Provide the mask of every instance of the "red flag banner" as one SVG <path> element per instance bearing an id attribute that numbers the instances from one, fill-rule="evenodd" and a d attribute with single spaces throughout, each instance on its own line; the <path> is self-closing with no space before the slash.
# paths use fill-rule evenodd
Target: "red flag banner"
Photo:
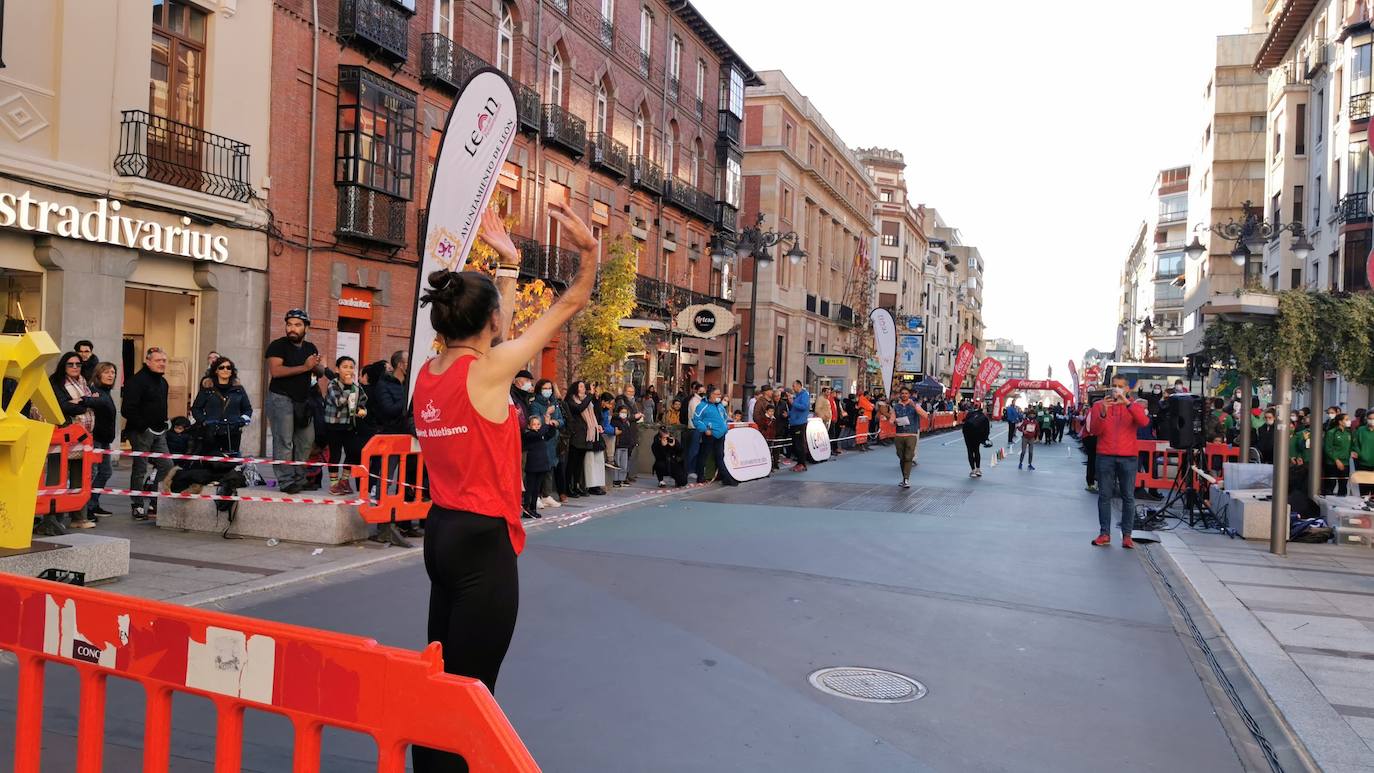
<path id="1" fill-rule="evenodd" d="M 1073 385 L 1073 391 L 1075 398 L 1081 400 L 1080 385 L 1080 379 L 1076 364 L 1072 359 L 1068 363 L 1068 367 Z"/>
<path id="2" fill-rule="evenodd" d="M 975 351 L 971 343 L 963 342 L 958 350 L 949 391 L 950 397 L 957 397 L 961 385 L 973 362 Z"/>
<path id="3" fill-rule="evenodd" d="M 1002 363 L 991 357 L 987 357 L 981 363 L 978 369 L 975 380 L 974 399 L 981 400 L 987 394 L 992 384 L 1002 369 Z"/>

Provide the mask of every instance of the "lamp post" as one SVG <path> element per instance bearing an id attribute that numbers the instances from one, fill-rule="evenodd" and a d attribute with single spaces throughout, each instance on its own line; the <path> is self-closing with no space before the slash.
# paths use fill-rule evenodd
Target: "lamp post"
<path id="1" fill-rule="evenodd" d="M 1187 257 L 1194 260 L 1201 258 L 1207 250 L 1195 233 L 1199 230 L 1205 230 L 1236 244 L 1229 255 L 1238 267 L 1247 268 L 1251 257 L 1262 254 L 1267 242 L 1285 232 L 1293 233 L 1294 239 L 1290 246 L 1294 256 L 1300 261 L 1305 261 L 1312 251 L 1313 246 L 1308 239 L 1302 222 L 1284 223 L 1264 221 L 1259 210 L 1248 200 L 1242 204 L 1242 215 L 1239 221 L 1231 218 L 1225 223 L 1208 226 L 1200 224 L 1194 228 L 1195 234 L 1193 240 L 1185 249 Z M 1249 278 L 1246 270 L 1243 281 L 1248 283 Z"/>
<path id="2" fill-rule="evenodd" d="M 747 336 L 747 351 L 745 355 L 745 383 L 743 387 L 743 405 L 747 406 L 755 388 L 755 337 L 757 313 L 757 292 L 762 270 L 773 261 L 772 248 L 783 243 L 790 243 L 792 247 L 785 253 L 794 266 L 800 264 L 807 254 L 799 248 L 800 239 L 794 231 L 779 233 L 773 230 L 763 231 L 764 214 L 760 212 L 753 226 L 744 228 L 736 239 L 733 258 L 741 261 L 750 256 L 754 258 L 754 270 L 751 284 L 749 326 Z M 721 268 L 732 256 L 728 249 L 728 238 L 723 234 L 717 234 L 713 240 L 711 257 L 714 265 Z"/>

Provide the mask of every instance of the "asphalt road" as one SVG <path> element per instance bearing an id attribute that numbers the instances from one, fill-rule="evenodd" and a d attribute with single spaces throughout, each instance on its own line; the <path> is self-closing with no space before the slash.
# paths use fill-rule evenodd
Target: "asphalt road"
<path id="1" fill-rule="evenodd" d="M 1096 530 L 1095 498 L 1083 492 L 1081 456 L 1070 444 L 1040 447 L 1035 473 L 1004 462 L 979 480 L 968 479 L 962 442 L 949 435 L 923 439 L 913 490 L 899 493 L 892 449 L 850 454 L 807 471 L 621 512 L 533 537 L 521 559 L 521 607 L 518 628 L 498 685 L 498 700 L 543 768 L 552 771 L 1209 771 L 1239 771 L 1242 766 L 1136 553 L 1088 545 Z M 239 599 L 227 607 L 240 613 L 375 637 L 386 644 L 422 647 L 428 584 L 418 560 Z M 808 684 L 808 674 L 827 666 L 868 666 L 910 675 L 929 689 L 921 700 L 896 704 L 862 703 L 822 693 Z M 208 701 L 177 701 L 174 718 L 176 770 L 208 770 L 214 743 Z M 141 696 L 123 685 L 111 689 L 106 771 L 137 758 Z M 290 736 L 286 721 L 255 714 L 249 716 L 245 770 L 289 770 Z M 47 748 L 60 758 L 75 728 L 76 682 L 58 668 L 48 681 Z M 342 732 L 326 735 L 324 771 L 371 770 L 369 742 Z M 2 669 L 0 687 L 0 754 L 7 754 L 13 718 L 13 670 Z"/>

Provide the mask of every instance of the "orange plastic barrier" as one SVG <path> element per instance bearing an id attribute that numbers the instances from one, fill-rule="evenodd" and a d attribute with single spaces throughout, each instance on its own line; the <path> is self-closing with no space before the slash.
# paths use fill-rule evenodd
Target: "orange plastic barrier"
<path id="1" fill-rule="evenodd" d="M 878 440 L 883 441 L 895 438 L 897 434 L 895 419 L 891 418 L 881 418 L 879 421 L 879 427 Z"/>
<path id="2" fill-rule="evenodd" d="M 868 441 L 870 423 L 870 419 L 865 415 L 860 415 L 856 421 L 855 440 L 856 445 L 866 445 Z"/>
<path id="3" fill-rule="evenodd" d="M 1184 462 L 1187 452 L 1171 448 L 1167 441 L 1155 440 L 1138 440 L 1139 463 L 1136 478 L 1136 487 L 1157 490 L 1167 490 L 1173 487 L 1179 468 Z M 1223 462 L 1239 461 L 1239 448 L 1221 443 L 1207 443 L 1203 450 L 1200 468 L 1220 481 Z M 1199 480 L 1196 488 L 1205 489 L 1207 482 Z"/>
<path id="4" fill-rule="evenodd" d="M 38 495 L 34 515 L 41 516 L 80 511 L 86 506 L 91 494 L 91 468 L 96 458 L 90 454 L 84 454 L 78 463 L 77 479 L 73 480 L 71 467 L 74 460 L 68 458 L 69 451 L 75 447 L 89 446 L 91 437 L 81 425 L 72 424 L 65 427 L 54 428 L 51 443 L 49 457 L 40 490 L 64 490 L 70 492 L 56 495 Z"/>
<path id="5" fill-rule="evenodd" d="M 378 496 L 368 496 L 369 503 L 359 507 L 359 512 L 366 523 L 389 523 L 426 518 L 430 507 L 423 455 L 418 451 L 412 450 L 412 437 L 408 435 L 375 435 L 364 447 L 360 467 L 378 478 L 369 479 L 374 485 L 359 491 L 376 491 Z"/>
<path id="6" fill-rule="evenodd" d="M 96 773 L 102 769 L 106 685 L 110 675 L 138 682 L 146 694 L 142 769 L 148 773 L 169 771 L 173 694 L 186 693 L 208 697 L 216 707 L 215 771 L 240 771 L 245 709 L 284 715 L 294 725 L 293 771 L 319 771 L 323 727 L 329 726 L 367 734 L 377 743 L 379 772 L 402 773 L 409 743 L 461 754 L 474 771 L 526 772 L 540 770 L 492 696 L 478 680 L 443 673 L 439 643 L 433 643 L 422 653 L 382 646 L 370 639 L 185 607 L 18 576 L 0 575 L 0 647 L 19 659 L 14 769 L 18 773 L 40 772 L 45 664 L 50 662 L 74 666 L 80 679 L 77 773 Z"/>
<path id="7" fill-rule="evenodd" d="M 1207 443 L 1204 448 L 1202 468 L 1220 480 L 1223 469 L 1223 464 L 1227 462 L 1241 462 L 1239 447 L 1221 443 Z"/>

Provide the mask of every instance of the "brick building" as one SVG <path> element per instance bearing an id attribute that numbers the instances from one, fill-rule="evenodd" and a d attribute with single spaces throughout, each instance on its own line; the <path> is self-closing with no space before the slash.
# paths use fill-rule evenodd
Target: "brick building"
<path id="1" fill-rule="evenodd" d="M 603 258 L 613 237 L 628 238 L 639 254 L 637 326 L 650 328 L 645 351 L 627 361 L 626 374 L 642 386 L 663 381 L 687 367 L 694 376 L 723 383 L 728 339 L 704 341 L 676 337 L 667 321 L 668 312 L 695 302 L 730 303 L 730 265 L 712 266 L 709 245 L 717 230 L 733 235 L 740 203 L 741 131 L 745 87 L 757 77 L 686 0 L 631 3 L 608 0 L 319 0 L 319 19 L 311 19 L 311 0 L 275 0 L 273 75 L 272 188 L 269 201 L 274 217 L 271 326 L 292 306 L 306 306 L 315 320 L 314 339 L 326 353 L 350 351 L 368 362 L 408 346 L 426 196 L 444 121 L 459 86 L 479 67 L 494 66 L 508 75 L 516 92 L 520 134 L 501 173 L 498 196 L 522 252 L 522 278 L 542 278 L 561 287 L 575 272 L 576 256 L 543 211 L 549 192 L 564 193 L 602 241 Z M 531 366 L 537 374 L 566 382 L 576 344 L 568 331 Z M 312 63 L 315 35 L 318 39 L 313 190 L 310 184 Z"/>

